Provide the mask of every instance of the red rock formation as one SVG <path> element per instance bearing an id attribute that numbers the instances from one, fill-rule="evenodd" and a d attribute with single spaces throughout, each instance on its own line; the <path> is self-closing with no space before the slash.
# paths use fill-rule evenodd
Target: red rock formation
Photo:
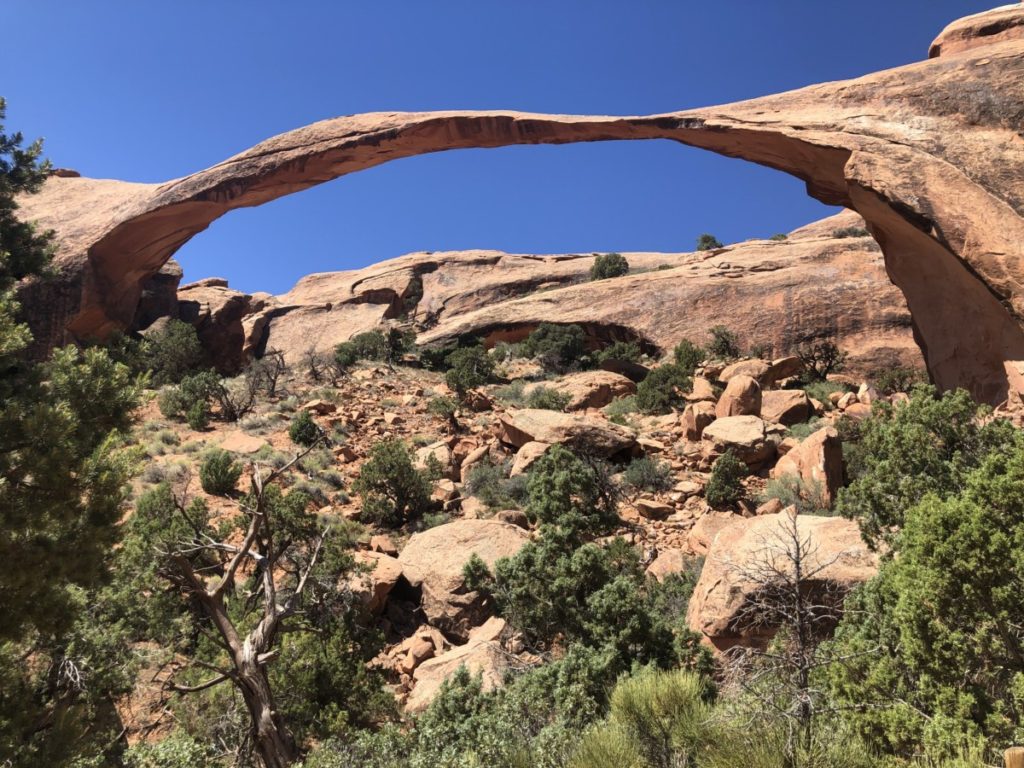
<path id="1" fill-rule="evenodd" d="M 96 336 L 130 324 L 142 285 L 186 241 L 229 210 L 259 204 L 389 160 L 453 148 L 606 140 L 665 138 L 776 168 L 805 180 L 810 196 L 859 211 L 882 248 L 890 277 L 905 293 L 931 375 L 941 387 L 966 386 L 980 399 L 1001 400 L 1008 392 L 1006 364 L 1024 360 L 1024 279 L 1020 258 L 1024 240 L 1024 109 L 1024 41 L 1017 34 L 1024 8 L 1016 5 L 980 15 L 948 28 L 933 50 L 947 55 L 853 80 L 820 85 L 729 105 L 642 117 L 590 117 L 497 112 L 380 113 L 327 120 L 275 137 L 207 170 L 160 185 L 53 176 L 39 194 L 22 201 L 24 215 L 58 231 L 61 241 L 58 263 L 64 281 L 55 286 L 27 288 L 24 295 L 39 342 L 47 346 L 71 337 Z M 1000 31 L 989 35 L 990 20 Z"/>

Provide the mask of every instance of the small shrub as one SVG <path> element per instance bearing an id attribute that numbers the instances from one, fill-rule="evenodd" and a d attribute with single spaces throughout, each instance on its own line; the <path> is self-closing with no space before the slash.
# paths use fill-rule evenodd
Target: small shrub
<path id="1" fill-rule="evenodd" d="M 521 379 L 517 379 L 504 386 L 498 387 L 494 390 L 494 394 L 497 399 L 509 405 L 521 407 L 525 404 L 525 390 L 526 382 Z"/>
<path id="2" fill-rule="evenodd" d="M 826 341 L 803 345 L 797 349 L 796 353 L 803 363 L 806 377 L 811 381 L 824 381 L 829 374 L 842 370 L 848 355 L 837 346 L 833 341 Z"/>
<path id="3" fill-rule="evenodd" d="M 199 475 L 202 488 L 206 493 L 221 495 L 233 492 L 242 472 L 242 466 L 233 460 L 232 456 L 229 452 L 219 449 L 214 449 L 202 460 L 199 471 Z"/>
<path id="4" fill-rule="evenodd" d="M 180 438 L 173 430 L 167 429 L 163 429 L 156 433 L 156 439 L 164 445 L 175 446 L 180 443 Z"/>
<path id="5" fill-rule="evenodd" d="M 696 251 L 705 251 L 717 249 L 724 247 L 722 243 L 714 236 L 705 232 L 697 238 Z"/>
<path id="6" fill-rule="evenodd" d="M 772 345 L 768 343 L 762 343 L 751 346 L 749 353 L 750 358 L 771 361 L 773 349 Z"/>
<path id="7" fill-rule="evenodd" d="M 761 497 L 762 501 L 777 499 L 782 503 L 783 507 L 794 506 L 799 514 L 816 515 L 822 515 L 829 514 L 831 507 L 827 500 L 825 490 L 820 481 L 809 482 L 796 475 L 788 473 L 769 481 Z"/>
<path id="8" fill-rule="evenodd" d="M 769 239 L 772 241 L 784 241 L 788 239 L 788 235 L 784 233 L 778 233 L 773 235 Z"/>
<path id="9" fill-rule="evenodd" d="M 684 392 L 690 390 L 692 383 L 691 378 L 676 364 L 667 364 L 654 369 L 647 376 L 637 387 L 635 402 L 638 410 L 650 414 L 663 414 L 682 404 Z"/>
<path id="10" fill-rule="evenodd" d="M 323 486 L 308 479 L 301 479 L 292 486 L 291 491 L 301 493 L 310 501 L 318 506 L 325 506 L 329 504 L 330 500 Z"/>
<path id="11" fill-rule="evenodd" d="M 732 359 L 740 356 L 741 352 L 737 335 L 726 327 L 722 325 L 716 325 L 709 329 L 712 339 L 707 351 L 712 357 L 720 359 Z"/>
<path id="12" fill-rule="evenodd" d="M 397 528 L 424 515 L 430 508 L 430 484 L 425 473 L 416 469 L 406 446 L 400 440 L 388 439 L 377 444 L 371 449 L 369 459 L 363 464 L 359 476 L 353 485 L 353 490 L 362 496 L 362 516 L 366 521 L 388 527 Z"/>
<path id="13" fill-rule="evenodd" d="M 639 345 L 635 342 L 616 341 L 599 351 L 595 356 L 596 361 L 599 363 L 609 360 L 616 360 L 639 363 L 642 358 L 642 351 Z"/>
<path id="14" fill-rule="evenodd" d="M 289 436 L 292 442 L 304 446 L 311 446 L 320 439 L 323 433 L 308 411 L 300 411 L 292 421 L 289 430 Z"/>
<path id="15" fill-rule="evenodd" d="M 629 273 L 629 265 L 627 260 L 619 253 L 609 253 L 596 256 L 590 271 L 591 280 L 599 280 L 618 277 Z"/>
<path id="16" fill-rule="evenodd" d="M 210 412 L 208 403 L 204 400 L 197 400 L 188 409 L 186 413 L 186 422 L 191 429 L 197 431 L 205 430 L 209 426 Z"/>
<path id="17" fill-rule="evenodd" d="M 891 395 L 898 392 L 909 393 L 917 384 L 927 384 L 927 378 L 923 371 L 916 369 L 904 367 L 897 367 L 880 372 L 876 377 L 875 383 L 880 392 L 886 395 Z"/>
<path id="18" fill-rule="evenodd" d="M 826 410 L 833 410 L 834 408 L 829 397 L 832 393 L 850 391 L 847 386 L 839 382 L 821 381 L 815 381 L 806 385 L 804 389 L 808 397 L 820 402 Z"/>
<path id="19" fill-rule="evenodd" d="M 445 376 L 446 383 L 460 398 L 464 397 L 469 390 L 487 383 L 494 377 L 494 362 L 482 346 L 458 348 L 448 356 L 448 362 L 450 367 Z"/>
<path id="20" fill-rule="evenodd" d="M 637 490 L 643 490 L 653 492 L 669 490 L 673 485 L 673 478 L 671 466 L 665 462 L 654 460 L 648 457 L 639 457 L 630 462 L 623 474 L 623 480 L 625 484 Z"/>
<path id="21" fill-rule="evenodd" d="M 526 405 L 528 408 L 558 411 L 564 411 L 571 401 L 571 397 L 568 393 L 560 392 L 552 388 L 543 386 L 538 386 L 532 389 L 526 400 Z"/>
<path id="22" fill-rule="evenodd" d="M 708 504 L 715 508 L 720 508 L 734 503 L 743 496 L 744 490 L 742 482 L 748 473 L 748 467 L 730 451 L 726 451 L 714 463 L 711 474 L 705 489 L 705 498 Z"/>
<path id="23" fill-rule="evenodd" d="M 518 475 L 514 478 L 508 478 L 506 468 L 484 461 L 472 467 L 467 477 L 466 492 L 481 501 L 489 510 L 512 509 L 522 508 L 526 501 L 526 475 Z"/>
<path id="24" fill-rule="evenodd" d="M 458 407 L 458 403 L 455 399 L 447 397 L 433 397 L 427 404 L 427 412 L 445 421 L 448 432 L 453 434 L 458 431 L 460 425 L 457 419 Z"/>
<path id="25" fill-rule="evenodd" d="M 836 239 L 853 238 L 866 237 L 870 236 L 870 232 L 865 227 L 850 226 L 833 230 L 832 235 Z"/>
<path id="26" fill-rule="evenodd" d="M 705 358 L 706 354 L 705 350 L 688 339 L 683 339 L 676 346 L 673 352 L 675 363 L 686 375 L 692 376 L 698 366 L 702 363 Z"/>
<path id="27" fill-rule="evenodd" d="M 789 436 L 798 440 L 802 440 L 827 425 L 820 417 L 815 417 L 808 421 L 803 423 L 793 425 L 788 428 Z"/>
<path id="28" fill-rule="evenodd" d="M 331 451 L 325 448 L 321 448 L 312 450 L 300 459 L 298 460 L 297 465 L 300 470 L 308 474 L 313 474 L 333 466 L 334 462 L 334 457 Z"/>
<path id="29" fill-rule="evenodd" d="M 615 400 L 603 409 L 604 413 L 611 422 L 622 425 L 626 424 L 626 417 L 630 414 L 637 413 L 639 409 L 637 403 L 637 397 L 634 395 L 629 395 Z"/>
<path id="30" fill-rule="evenodd" d="M 334 469 L 326 469 L 317 473 L 317 478 L 336 490 L 339 490 L 345 486 L 345 480 L 342 474 L 338 471 Z"/>

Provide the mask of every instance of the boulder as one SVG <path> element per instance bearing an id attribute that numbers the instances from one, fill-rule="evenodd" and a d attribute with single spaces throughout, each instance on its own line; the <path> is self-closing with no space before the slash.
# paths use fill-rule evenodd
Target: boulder
<path id="1" fill-rule="evenodd" d="M 831 506 L 843 481 L 843 463 L 842 444 L 837 431 L 834 427 L 825 427 L 810 435 L 783 456 L 772 470 L 771 475 L 775 479 L 787 474 L 797 476 L 810 487 L 820 489 L 822 501 Z"/>
<path id="2" fill-rule="evenodd" d="M 706 378 L 699 376 L 695 376 L 692 381 L 691 392 L 685 395 L 685 399 L 690 402 L 709 401 L 714 402 L 718 396 L 711 382 Z"/>
<path id="3" fill-rule="evenodd" d="M 660 551 L 657 556 L 646 569 L 646 574 L 655 578 L 661 583 L 668 575 L 681 573 L 689 567 L 690 560 L 682 550 L 677 548 L 671 548 Z"/>
<path id="4" fill-rule="evenodd" d="M 454 648 L 443 654 L 429 659 L 417 666 L 413 675 L 414 687 L 406 703 L 406 710 L 410 713 L 422 712 L 437 695 L 443 682 L 464 666 L 471 675 L 481 675 L 482 687 L 485 692 L 499 687 L 503 684 L 505 673 L 510 667 L 510 657 L 501 647 L 497 640 L 504 628 L 504 620 L 492 619 L 469 635 L 466 644 Z"/>
<path id="5" fill-rule="evenodd" d="M 805 366 L 801 358 L 794 356 L 786 356 L 772 361 L 770 369 L 765 375 L 762 382 L 766 386 L 772 386 L 777 382 L 803 373 Z"/>
<path id="6" fill-rule="evenodd" d="M 761 411 L 762 399 L 761 387 L 754 378 L 746 374 L 739 373 L 731 376 L 715 408 L 716 417 L 720 418 L 732 416 L 759 415 Z"/>
<path id="7" fill-rule="evenodd" d="M 461 571 L 471 555 L 476 554 L 491 568 L 499 558 L 514 556 L 530 537 L 520 527 L 492 519 L 460 519 L 414 534 L 399 555 L 403 575 L 410 584 L 421 589 L 421 604 L 428 621 L 453 638 L 465 640 L 471 627 L 482 618 L 483 601 L 477 593 L 466 589 Z"/>
<path id="8" fill-rule="evenodd" d="M 607 458 L 636 446 L 636 435 L 633 430 L 608 422 L 600 417 L 561 413 L 540 409 L 519 409 L 500 415 L 501 441 L 518 448 L 530 442 L 538 442 L 550 444 L 564 444 L 576 450 Z"/>
<path id="9" fill-rule="evenodd" d="M 744 518 L 731 512 L 715 511 L 709 511 L 698 518 L 688 533 L 687 544 L 691 552 L 701 556 L 706 555 L 715 537 L 722 528 L 737 520 Z"/>
<path id="10" fill-rule="evenodd" d="M 444 477 L 453 478 L 453 458 L 451 449 L 447 441 L 439 441 L 415 450 L 414 464 L 417 469 L 423 470 L 427 469 L 432 457 L 440 467 Z"/>
<path id="11" fill-rule="evenodd" d="M 550 445 L 547 443 L 531 441 L 520 447 L 515 456 L 510 472 L 510 477 L 517 476 L 523 474 L 546 452 Z"/>
<path id="12" fill-rule="evenodd" d="M 751 377 L 759 382 L 763 382 L 764 378 L 772 368 L 771 364 L 765 361 L 758 359 L 748 359 L 739 361 L 725 366 L 719 374 L 718 379 L 720 382 L 727 383 L 737 376 L 741 375 Z"/>
<path id="13" fill-rule="evenodd" d="M 702 401 L 688 404 L 684 409 L 681 418 L 681 425 L 686 439 L 692 441 L 700 440 L 705 428 L 715 420 L 715 406 L 713 402 Z"/>
<path id="14" fill-rule="evenodd" d="M 366 572 L 356 574 L 349 579 L 348 586 L 370 612 L 379 613 L 384 607 L 387 597 L 403 573 L 402 567 L 397 559 L 381 552 L 369 551 L 357 551 L 354 556 L 356 563 L 366 569 Z"/>
<path id="15" fill-rule="evenodd" d="M 688 608 L 687 618 L 690 628 L 702 634 L 714 648 L 723 652 L 736 645 L 763 646 L 778 628 L 754 623 L 748 620 L 751 603 L 764 587 L 753 574 L 772 567 L 791 574 L 792 564 L 782 553 L 795 532 L 801 541 L 809 542 L 803 571 L 813 574 L 804 584 L 815 600 L 837 608 L 849 590 L 875 576 L 878 566 L 878 556 L 867 549 L 861 537 L 858 523 L 843 518 L 796 515 L 784 511 L 777 514 L 735 520 L 722 527 L 713 540 Z"/>
<path id="16" fill-rule="evenodd" d="M 543 382 L 527 385 L 524 389 L 524 395 L 529 395 L 532 390 L 544 386 L 569 396 L 570 400 L 565 410 L 572 411 L 593 408 L 602 408 L 618 398 L 636 393 L 636 384 L 624 375 L 604 370 L 594 370 L 570 374 L 552 382 Z"/>
<path id="17" fill-rule="evenodd" d="M 675 510 L 673 506 L 664 502 L 650 499 L 638 499 L 635 503 L 636 510 L 643 518 L 660 520 L 665 518 L 672 514 Z"/>
<path id="18" fill-rule="evenodd" d="M 788 426 L 807 421 L 812 412 L 812 406 L 809 398 L 803 390 L 770 390 L 763 393 L 760 414 L 762 419 L 769 423 L 776 423 Z"/>
<path id="19" fill-rule="evenodd" d="M 704 455 L 709 458 L 720 455 L 730 450 L 740 459 L 752 467 L 756 467 L 773 458 L 777 449 L 777 437 L 767 431 L 765 422 L 757 416 L 745 415 L 718 418 L 703 430 Z"/>

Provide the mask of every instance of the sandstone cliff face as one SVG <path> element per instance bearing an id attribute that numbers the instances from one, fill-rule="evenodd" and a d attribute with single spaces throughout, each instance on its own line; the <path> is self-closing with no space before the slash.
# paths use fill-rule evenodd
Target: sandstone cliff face
<path id="1" fill-rule="evenodd" d="M 729 105 L 641 117 L 592 117 L 494 112 L 380 113 L 327 120 L 278 136 L 204 171 L 160 185 L 53 176 L 39 194 L 22 201 L 24 215 L 59 232 L 61 282 L 55 286 L 26 286 L 23 296 L 39 343 L 48 346 L 66 339 L 101 335 L 132 322 L 142 285 L 184 242 L 231 209 L 259 204 L 392 159 L 453 148 L 604 140 L 665 138 L 776 168 L 805 180 L 810 196 L 859 211 L 884 252 L 887 272 L 906 297 L 930 373 L 940 387 L 965 386 L 980 398 L 997 402 L 1008 394 L 1007 366 L 1024 359 L 1024 269 L 1021 265 L 1024 231 L 1024 43 L 1018 32 L 1024 7 L 1011 6 L 952 25 L 937 42 L 930 60 L 852 80 L 821 85 Z"/>
<path id="2" fill-rule="evenodd" d="M 833 337 L 849 353 L 852 372 L 866 374 L 895 365 L 920 367 L 922 357 L 913 339 L 905 300 L 886 276 L 880 252 L 871 237 L 834 237 L 836 231 L 864 226 L 857 214 L 846 212 L 793 232 L 785 241 L 751 241 L 704 253 L 625 253 L 632 274 L 610 280 L 589 282 L 593 255 L 532 256 L 480 251 L 411 254 L 355 271 L 310 275 L 248 322 L 254 331 L 246 340 L 246 352 L 279 349 L 294 363 L 308 347 L 323 352 L 353 335 L 404 314 L 421 327 L 420 343 L 444 345 L 464 337 L 482 337 L 486 344 L 520 340 L 542 322 L 583 324 L 595 343 L 635 339 L 651 352 L 669 351 L 684 337 L 703 343 L 710 327 L 725 322 L 739 335 L 742 345 L 770 344 L 779 355 L 807 341 Z"/>

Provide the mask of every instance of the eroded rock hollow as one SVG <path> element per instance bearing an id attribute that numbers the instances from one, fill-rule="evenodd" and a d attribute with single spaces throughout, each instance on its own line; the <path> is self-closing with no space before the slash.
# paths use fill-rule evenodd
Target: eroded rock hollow
<path id="1" fill-rule="evenodd" d="M 1024 264 L 1024 7 L 1015 4 L 953 23 L 932 45 L 930 60 L 852 80 L 825 84 L 728 105 L 646 116 L 606 117 L 494 112 L 376 113 L 327 120 L 277 136 L 208 169 L 164 184 L 139 184 L 55 174 L 39 194 L 22 200 L 22 213 L 59 234 L 58 281 L 23 287 L 23 297 L 40 347 L 104 334 L 129 325 L 136 313 L 143 284 L 190 238 L 232 209 L 256 205 L 393 159 L 457 148 L 630 139 L 669 139 L 775 168 L 805 180 L 809 194 L 825 203 L 856 209 L 883 250 L 887 273 L 905 296 L 931 376 L 940 387 L 966 386 L 979 399 L 997 402 L 1007 397 L 1024 356 Z"/>

